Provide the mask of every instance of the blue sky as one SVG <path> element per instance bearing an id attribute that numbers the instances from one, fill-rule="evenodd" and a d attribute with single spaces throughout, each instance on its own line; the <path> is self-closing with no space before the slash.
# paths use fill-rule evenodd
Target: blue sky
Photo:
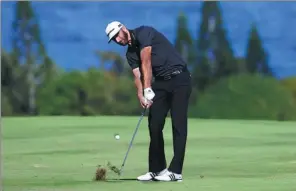
<path id="1" fill-rule="evenodd" d="M 113 44 L 107 44 L 104 30 L 107 23 L 113 20 L 119 20 L 129 27 L 133 28 L 143 24 L 153 26 L 165 34 L 172 43 L 175 38 L 176 20 L 178 15 L 182 10 L 188 17 L 188 27 L 194 39 L 198 34 L 198 26 L 200 22 L 200 12 L 201 2 L 55 2 L 51 2 L 33 2 L 33 7 L 38 17 L 42 33 L 42 37 L 47 49 L 48 53 L 58 65 L 66 69 L 85 69 L 90 66 L 99 65 L 99 60 L 95 55 L 95 50 L 115 51 L 124 56 L 125 48 L 119 47 Z M 251 23 L 256 22 L 265 47 L 269 55 L 270 64 L 276 73 L 278 77 L 296 75 L 296 25 L 292 24 L 296 22 L 296 3 L 292 2 L 222 2 L 221 5 L 224 22 L 228 37 L 237 56 L 244 56 Z M 2 46 L 9 51 L 11 47 L 11 23 L 14 17 L 14 2 L 2 2 L 2 31 L 1 35 L 2 39 Z"/>

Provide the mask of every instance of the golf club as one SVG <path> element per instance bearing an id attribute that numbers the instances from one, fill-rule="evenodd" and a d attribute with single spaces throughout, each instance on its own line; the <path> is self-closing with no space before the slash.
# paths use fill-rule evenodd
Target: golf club
<path id="1" fill-rule="evenodd" d="M 119 172 L 119 176 L 121 176 L 123 169 L 124 166 L 129 152 L 131 148 L 133 141 L 137 132 L 141 122 L 144 116 L 146 111 L 146 107 L 145 107 L 139 120 L 133 135 L 128 148 L 127 152 L 125 156 Z"/>

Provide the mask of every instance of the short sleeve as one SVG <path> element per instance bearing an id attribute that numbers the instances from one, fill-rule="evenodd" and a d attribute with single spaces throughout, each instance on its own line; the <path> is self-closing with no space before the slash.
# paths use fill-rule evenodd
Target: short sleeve
<path id="1" fill-rule="evenodd" d="M 126 54 L 126 56 L 128 63 L 132 70 L 133 69 L 140 67 L 140 59 L 138 57 L 137 53 L 134 51 L 130 49 L 129 49 Z"/>
<path id="2" fill-rule="evenodd" d="M 139 31 L 138 36 L 138 38 L 137 39 L 140 45 L 140 47 L 139 45 L 140 50 L 144 48 L 144 47 L 151 46 L 152 46 L 152 42 L 154 35 L 154 31 L 152 27 L 144 27 Z"/>

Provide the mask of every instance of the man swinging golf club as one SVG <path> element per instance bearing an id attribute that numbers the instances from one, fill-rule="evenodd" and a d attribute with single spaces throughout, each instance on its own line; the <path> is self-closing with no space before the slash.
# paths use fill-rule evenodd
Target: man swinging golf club
<path id="1" fill-rule="evenodd" d="M 148 181 L 152 180 L 165 181 L 182 181 L 182 172 L 187 140 L 187 114 L 189 99 L 191 92 L 191 76 L 188 70 L 185 62 L 166 37 L 154 28 L 147 26 L 141 26 L 134 29 L 128 29 L 121 23 L 117 21 L 113 21 L 107 25 L 105 30 L 109 43 L 112 41 L 122 46 L 128 46 L 126 57 L 134 75 L 134 81 L 137 88 L 138 99 L 142 106 L 149 108 L 148 122 L 149 126 L 150 141 L 149 152 L 149 169 L 147 173 L 136 178 L 141 181 Z M 169 110 L 171 114 L 173 137 L 174 156 L 169 166 L 167 168 L 164 146 L 163 130 L 167 114 Z M 152 77 L 154 77 L 154 81 L 152 84 Z"/>

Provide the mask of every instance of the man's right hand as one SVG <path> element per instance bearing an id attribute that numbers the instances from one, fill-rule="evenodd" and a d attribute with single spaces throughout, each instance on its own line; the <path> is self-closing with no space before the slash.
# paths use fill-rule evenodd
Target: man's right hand
<path id="1" fill-rule="evenodd" d="M 138 95 L 138 98 L 140 103 L 143 108 L 147 107 L 148 109 L 152 104 L 153 102 L 147 99 L 142 95 Z"/>

